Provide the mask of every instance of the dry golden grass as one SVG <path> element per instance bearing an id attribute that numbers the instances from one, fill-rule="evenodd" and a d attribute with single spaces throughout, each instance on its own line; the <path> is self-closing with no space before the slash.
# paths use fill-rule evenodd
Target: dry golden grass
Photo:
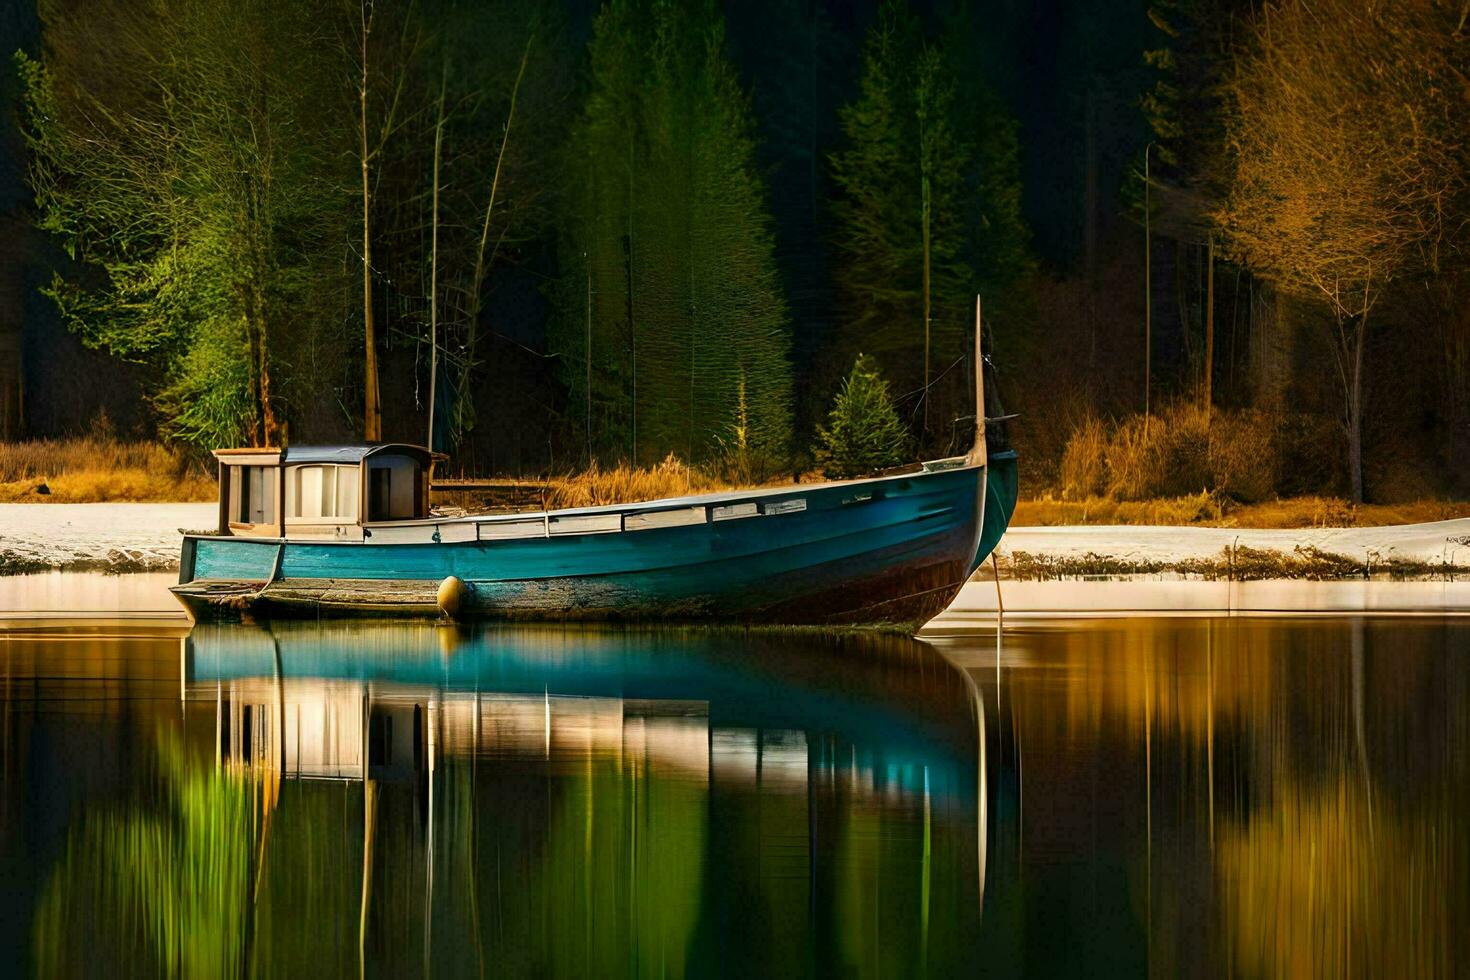
<path id="1" fill-rule="evenodd" d="M 1365 504 L 1355 507 L 1340 498 L 1304 497 L 1237 505 L 1226 499 L 1203 494 L 1143 501 L 1120 501 L 1098 497 L 1075 501 L 1047 498 L 1019 501 L 1011 524 L 1018 526 L 1101 525 L 1189 525 L 1250 528 L 1357 527 L 1420 523 L 1470 517 L 1470 502 L 1425 501 L 1390 505 Z"/>
<path id="2" fill-rule="evenodd" d="M 1253 501 L 1269 498 L 1275 490 L 1276 477 L 1275 420 L 1260 412 L 1218 410 L 1212 413 L 1191 402 L 1182 402 L 1163 409 L 1149 419 L 1136 415 L 1110 423 L 1087 417 L 1074 430 L 1063 453 L 1057 489 L 1064 498 L 1078 501 L 1102 495 L 1122 501 L 1144 501 L 1214 491 L 1240 501 Z"/>
<path id="3" fill-rule="evenodd" d="M 1220 503 L 1209 494 L 1201 493 L 1191 496 L 1134 501 L 1121 501 L 1106 497 L 1093 496 L 1080 500 L 1060 500 L 1045 498 L 1019 501 L 1011 524 L 1021 526 L 1098 525 L 1164 525 L 1215 524 L 1223 518 Z"/>
<path id="4" fill-rule="evenodd" d="M 1363 504 L 1355 507 L 1341 498 L 1301 497 L 1250 505 L 1240 508 L 1238 527 L 1283 528 L 1321 526 L 1378 526 L 1421 523 L 1470 517 L 1470 502 L 1427 500 L 1396 504 Z"/>
<path id="5" fill-rule="evenodd" d="M 123 442 L 99 435 L 66 439 L 0 443 L 0 502 L 76 503 L 121 501 L 134 502 L 176 502 L 216 500 L 217 480 L 200 465 L 159 444 L 148 442 Z M 44 486 L 49 493 L 36 492 Z"/>
<path id="6" fill-rule="evenodd" d="M 644 501 L 738 488 L 740 484 L 727 483 L 696 467 L 690 467 L 671 455 L 655 467 L 644 468 L 622 465 L 611 468 L 594 467 L 581 473 L 554 478 L 548 483 L 547 506 L 553 509 L 591 506 Z"/>
<path id="7" fill-rule="evenodd" d="M 1107 461 L 1108 433 L 1103 423 L 1095 417 L 1088 416 L 1079 423 L 1067 442 L 1060 461 L 1059 482 L 1063 496 L 1071 500 L 1082 500 L 1100 495 L 1107 491 L 1108 471 Z"/>

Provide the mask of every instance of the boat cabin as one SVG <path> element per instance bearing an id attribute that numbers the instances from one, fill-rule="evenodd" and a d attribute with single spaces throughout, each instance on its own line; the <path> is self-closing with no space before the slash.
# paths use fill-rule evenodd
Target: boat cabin
<path id="1" fill-rule="evenodd" d="M 220 485 L 219 534 L 255 537 L 319 537 L 361 539 L 365 525 L 420 520 L 429 516 L 429 493 L 434 454 L 422 447 L 403 444 L 229 449 L 216 451 Z"/>

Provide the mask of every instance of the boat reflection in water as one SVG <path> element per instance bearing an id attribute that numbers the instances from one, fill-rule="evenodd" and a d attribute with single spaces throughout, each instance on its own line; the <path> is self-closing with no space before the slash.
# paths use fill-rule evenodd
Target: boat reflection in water
<path id="1" fill-rule="evenodd" d="M 69 850 L 37 914 L 38 965 L 67 973 L 71 956 L 98 957 L 66 941 L 67 924 L 85 920 L 93 902 L 120 926 L 115 953 L 184 973 L 339 974 L 359 971 L 414 974 L 659 975 L 952 972 L 973 967 L 984 876 L 983 718 L 970 681 L 925 644 L 897 637 L 497 628 L 457 632 L 426 624 L 198 626 L 184 644 L 184 735 L 160 738 L 160 799 L 99 815 Z"/>

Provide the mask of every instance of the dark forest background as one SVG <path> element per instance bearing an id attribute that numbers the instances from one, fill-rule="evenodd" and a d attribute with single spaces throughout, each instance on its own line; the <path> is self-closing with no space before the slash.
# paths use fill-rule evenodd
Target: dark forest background
<path id="1" fill-rule="evenodd" d="M 0 17 L 5 112 L 0 147 L 0 432 L 8 440 L 95 429 L 201 448 L 229 443 L 428 439 L 429 404 L 452 472 L 517 475 L 676 457 L 768 475 L 810 465 L 814 435 L 858 354 L 870 355 L 890 384 L 918 454 L 962 452 L 969 425 L 974 294 L 982 295 L 998 405 L 1011 413 L 1027 491 L 1124 497 L 1207 490 L 1246 499 L 1315 492 L 1387 501 L 1470 493 L 1470 302 L 1466 292 L 1467 16 L 1462 4 L 1429 0 L 1260 4 L 1248 0 L 572 1 L 232 0 L 11 0 Z"/>

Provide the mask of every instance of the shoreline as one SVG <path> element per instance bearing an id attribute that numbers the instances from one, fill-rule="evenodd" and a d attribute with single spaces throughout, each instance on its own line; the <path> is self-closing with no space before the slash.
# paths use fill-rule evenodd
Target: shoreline
<path id="1" fill-rule="evenodd" d="M 1024 526 L 1010 528 L 996 552 L 1002 581 L 1046 581 L 1134 575 L 1164 575 L 1209 581 L 1305 580 L 1314 581 L 1349 581 L 1378 577 L 1401 580 L 1432 580 L 1470 577 L 1470 518 L 1416 524 L 1337 528 L 1245 529 L 1158 525 Z M 975 574 L 979 581 L 995 580 L 989 562 Z"/>
<path id="2" fill-rule="evenodd" d="M 1008 530 L 996 553 L 1002 582 L 1068 582 L 1121 577 L 1208 582 L 1302 581 L 1345 582 L 1381 579 L 1397 581 L 1452 581 L 1470 578 L 1470 517 L 1420 524 L 1333 528 L 1257 529 L 1157 525 L 1016 526 Z M 41 504 L 0 504 L 0 577 L 49 572 L 159 573 L 177 570 L 181 528 L 210 527 L 218 517 L 216 503 L 151 503 Z M 985 562 L 970 583 L 993 582 L 992 564 Z"/>
<path id="3" fill-rule="evenodd" d="M 967 582 L 951 606 L 924 626 L 917 636 L 924 639 L 992 632 L 999 621 L 1002 627 L 1080 619 L 1286 617 L 1290 618 L 1348 616 L 1427 618 L 1470 615 L 1470 578 L 1454 581 L 1266 581 L 1242 582 L 1165 579 L 1143 576 L 1108 580 L 1026 582 L 1002 580 L 1000 590 L 1005 612 L 998 616 L 996 584 L 992 581 Z M 115 574 L 55 570 L 23 575 L 0 576 L 0 629 L 119 628 L 146 626 L 190 627 L 187 615 L 168 590 L 175 577 L 167 572 Z M 717 624 L 728 628 L 741 629 L 737 624 Z"/>
<path id="4" fill-rule="evenodd" d="M 0 577 L 52 571 L 101 572 L 124 574 L 177 571 L 181 541 L 180 528 L 214 527 L 218 519 L 218 504 L 212 503 L 0 503 Z"/>

